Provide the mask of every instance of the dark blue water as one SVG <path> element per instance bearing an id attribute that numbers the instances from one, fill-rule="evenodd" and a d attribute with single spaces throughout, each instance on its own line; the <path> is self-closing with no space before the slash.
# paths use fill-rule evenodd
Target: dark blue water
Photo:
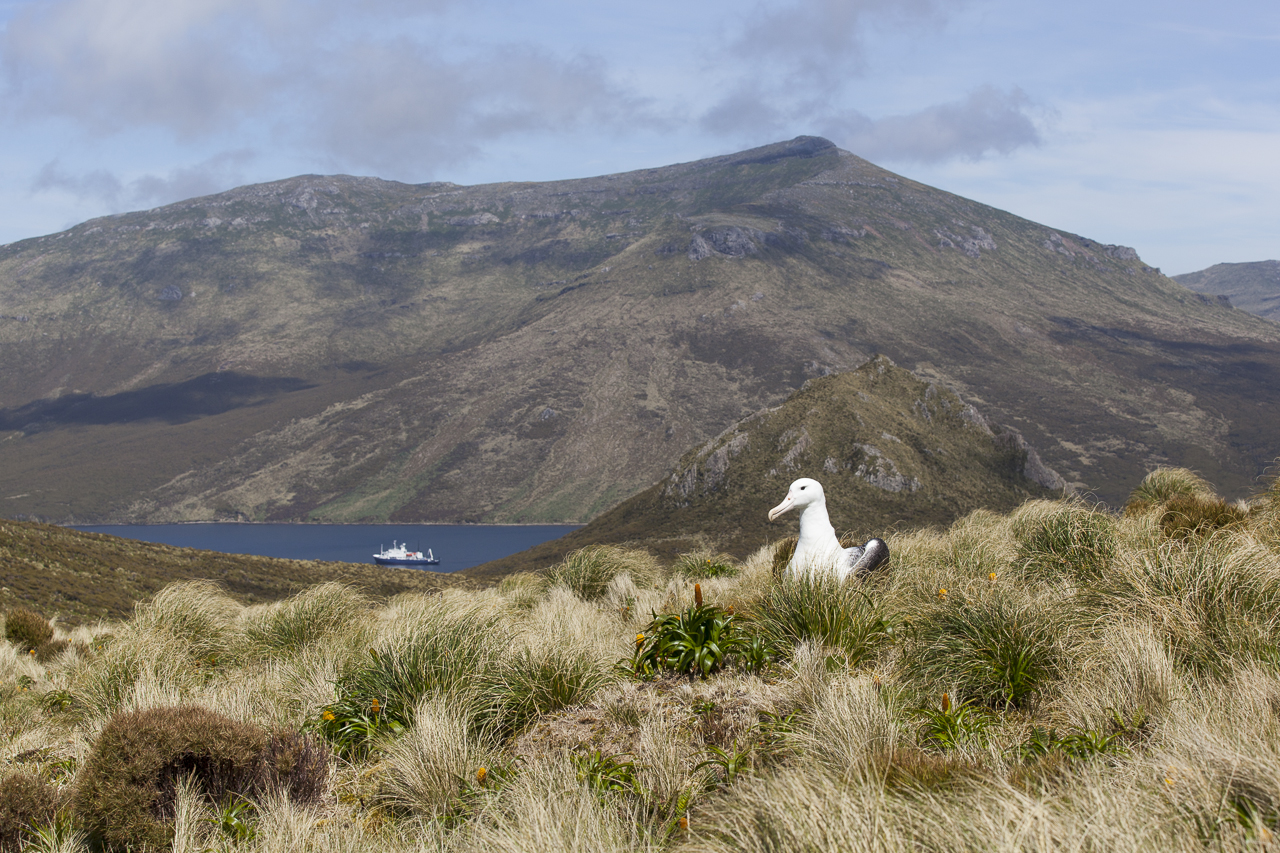
<path id="1" fill-rule="evenodd" d="M 367 525 L 236 523 L 119 525 L 75 526 L 79 530 L 102 533 L 148 542 L 231 553 L 295 559 L 322 560 L 373 564 L 373 555 L 396 542 L 409 545 L 410 550 L 431 550 L 439 562 L 431 571 L 454 572 L 513 554 L 576 530 L 578 525 Z"/>

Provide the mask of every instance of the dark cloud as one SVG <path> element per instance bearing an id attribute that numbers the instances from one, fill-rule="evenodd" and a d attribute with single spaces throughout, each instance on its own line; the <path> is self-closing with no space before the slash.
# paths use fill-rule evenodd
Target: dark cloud
<path id="1" fill-rule="evenodd" d="M 244 182 L 241 170 L 254 156 L 252 151 L 240 150 L 220 154 L 194 166 L 175 169 L 166 176 L 147 175 L 125 182 L 106 170 L 98 170 L 77 174 L 67 171 L 57 159 L 44 165 L 31 186 L 32 192 L 63 191 L 82 199 L 99 202 L 112 211 L 151 207 L 218 192 L 234 187 Z"/>
<path id="2" fill-rule="evenodd" d="M 907 161 L 931 163 L 958 158 L 976 160 L 989 153 L 1007 154 L 1021 147 L 1040 144 L 1041 138 L 1031 116 L 1033 105 L 1029 97 L 1017 87 L 1006 92 L 986 85 L 961 100 L 932 106 L 915 113 L 872 120 L 856 114 L 830 122 L 824 132 L 844 148 L 873 161 Z"/>

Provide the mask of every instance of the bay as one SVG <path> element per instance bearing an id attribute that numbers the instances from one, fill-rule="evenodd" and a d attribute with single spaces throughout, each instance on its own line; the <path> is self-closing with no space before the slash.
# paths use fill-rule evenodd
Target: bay
<path id="1" fill-rule="evenodd" d="M 283 524 L 261 523 L 189 523 L 145 525 L 74 525 L 75 529 L 112 535 L 147 542 L 230 553 L 303 560 L 321 560 L 373 564 L 373 554 L 395 543 L 407 544 L 410 550 L 431 550 L 440 563 L 429 570 L 446 573 L 455 572 L 518 552 L 569 533 L 581 525 L 547 525 Z"/>

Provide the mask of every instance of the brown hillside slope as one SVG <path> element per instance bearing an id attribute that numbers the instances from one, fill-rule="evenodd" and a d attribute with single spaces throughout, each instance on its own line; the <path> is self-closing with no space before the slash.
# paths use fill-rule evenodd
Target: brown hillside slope
<path id="1" fill-rule="evenodd" d="M 924 381 L 881 356 L 850 372 L 812 380 L 780 405 L 752 414 L 701 447 L 686 454 L 666 477 L 573 533 L 520 554 L 467 570 L 468 577 L 489 578 L 511 571 L 549 566 L 572 549 L 605 542 L 643 545 L 665 556 L 705 546 L 743 557 L 766 542 L 795 534 L 796 520 L 792 515 L 768 523 L 766 512 L 783 498 L 792 479 L 811 476 L 823 483 L 834 526 L 860 540 L 932 524 L 945 525 L 979 508 L 1006 512 L 1029 498 L 1060 494 L 1063 483 L 1016 434 L 989 425 L 982 415 L 952 392 Z"/>

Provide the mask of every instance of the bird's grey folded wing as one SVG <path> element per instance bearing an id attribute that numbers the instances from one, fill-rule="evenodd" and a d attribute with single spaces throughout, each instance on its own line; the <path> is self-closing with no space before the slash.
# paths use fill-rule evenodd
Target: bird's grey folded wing
<path id="1" fill-rule="evenodd" d="M 887 544 L 882 539 L 874 538 L 867 542 L 863 549 L 857 549 L 862 552 L 854 564 L 853 568 L 858 574 L 863 575 L 870 573 L 883 564 L 889 558 L 889 550 Z"/>

